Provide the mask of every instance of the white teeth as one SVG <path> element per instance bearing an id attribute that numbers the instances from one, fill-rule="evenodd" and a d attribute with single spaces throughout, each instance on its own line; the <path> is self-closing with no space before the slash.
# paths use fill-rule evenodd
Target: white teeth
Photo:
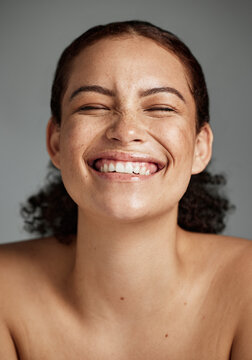
<path id="1" fill-rule="evenodd" d="M 110 163 L 108 169 L 109 172 L 111 172 L 115 171 L 115 167 L 113 163 Z"/>
<path id="2" fill-rule="evenodd" d="M 139 164 L 136 164 L 133 169 L 133 171 L 135 174 L 139 174 L 140 170 L 140 168 Z"/>
<path id="3" fill-rule="evenodd" d="M 140 175 L 144 175 L 146 173 L 146 169 L 147 168 L 143 167 L 141 168 L 140 169 Z"/>
<path id="4" fill-rule="evenodd" d="M 100 172 L 113 172 L 122 173 L 135 174 L 146 175 L 150 175 L 150 169 L 146 170 L 146 167 L 144 166 L 140 166 L 139 163 L 135 163 L 127 162 L 128 163 L 116 162 L 115 166 L 112 162 L 108 164 L 106 163 L 102 166 L 100 168 Z"/>
<path id="5" fill-rule="evenodd" d="M 133 173 L 134 170 L 132 164 L 128 162 L 127 162 L 125 166 L 125 172 L 128 173 Z"/>
<path id="6" fill-rule="evenodd" d="M 118 162 L 116 164 L 116 169 L 115 167 L 116 172 L 124 173 L 125 172 L 124 169 L 124 165 L 122 163 Z"/>

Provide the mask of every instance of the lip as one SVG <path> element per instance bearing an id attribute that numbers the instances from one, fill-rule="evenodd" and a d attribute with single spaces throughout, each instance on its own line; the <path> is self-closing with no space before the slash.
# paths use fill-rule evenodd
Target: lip
<path id="1" fill-rule="evenodd" d="M 165 167 L 166 163 L 163 161 L 147 154 L 140 153 L 134 152 L 110 151 L 105 151 L 94 154 L 87 161 L 88 165 L 93 169 L 94 162 L 99 159 L 108 159 L 117 161 L 134 162 L 145 162 L 154 163 L 158 166 L 158 171 L 163 169 Z"/>

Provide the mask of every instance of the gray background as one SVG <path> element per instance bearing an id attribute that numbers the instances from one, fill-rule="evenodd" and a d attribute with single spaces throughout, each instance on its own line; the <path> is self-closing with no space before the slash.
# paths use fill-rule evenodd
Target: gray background
<path id="1" fill-rule="evenodd" d="M 18 1 L 6 0 L 0 2 L 0 47 L 1 51 L 0 112 L 0 165 L 1 173 L 0 214 L 1 242 L 9 242 L 31 238 L 22 229 L 22 221 L 19 215 L 19 204 L 42 185 L 46 172 L 48 157 L 45 146 L 45 127 L 50 114 L 49 108 L 50 88 L 57 60 L 64 48 L 78 35 L 92 26 L 113 21 L 135 19 L 146 20 L 171 31 L 180 36 L 191 49 L 203 66 L 209 90 L 211 103 L 211 122 L 215 137 L 212 169 L 216 172 L 225 172 L 229 179 L 226 192 L 237 207 L 236 212 L 230 216 L 225 234 L 230 235 L 251 238 L 252 204 L 250 186 L 252 174 L 251 154 L 252 118 L 252 100 L 251 96 L 252 76 L 252 53 L 251 49 L 252 35 L 251 19 L 252 11 L 251 1 L 208 1 L 130 0 L 126 1 L 104 0 Z"/>

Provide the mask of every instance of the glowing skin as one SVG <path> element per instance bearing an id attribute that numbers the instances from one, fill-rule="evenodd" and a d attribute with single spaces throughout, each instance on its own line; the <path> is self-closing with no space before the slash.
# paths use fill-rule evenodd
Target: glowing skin
<path id="1" fill-rule="evenodd" d="M 76 240 L 66 247 L 53 237 L 2 245 L 0 253 L 0 331 L 0 359 L 17 359 L 15 348 L 22 359 L 81 359 L 140 360 L 173 359 L 204 360 L 251 359 L 251 342 L 251 242 L 243 239 L 182 231 L 177 224 L 177 210 L 179 200 L 185 191 L 191 175 L 203 170 L 211 157 L 212 134 L 209 125 L 204 126 L 199 134 L 195 134 L 195 104 L 189 88 L 187 75 L 180 61 L 165 49 L 147 38 L 126 37 L 101 40 L 85 50 L 75 59 L 62 103 L 62 125 L 58 128 L 51 118 L 47 130 L 47 147 L 52 160 L 61 170 L 66 188 L 78 205 L 78 228 Z M 80 92 L 80 86 L 102 86 L 114 93 L 113 97 L 95 92 Z M 169 87 L 170 91 L 141 97 L 139 93 L 155 87 Z M 140 174 L 141 166 L 147 167 L 151 174 Z M 113 169 L 118 165 L 118 173 L 107 172 L 106 166 Z M 125 168 L 118 162 L 126 162 Z M 104 172 L 97 171 L 105 166 Z"/>
<path id="2" fill-rule="evenodd" d="M 76 252 L 69 284 L 71 297 L 84 317 L 92 322 L 94 314 L 96 318 L 108 319 L 113 332 L 118 330 L 118 324 L 125 323 L 130 335 L 132 322 L 155 313 L 160 315 L 160 309 L 165 309 L 169 297 L 176 289 L 178 296 L 182 296 L 187 285 L 177 288 L 183 274 L 188 277 L 184 255 L 189 243 L 177 225 L 177 212 L 178 202 L 186 190 L 191 174 L 203 171 L 211 156 L 212 133 L 209 126 L 205 126 L 200 133 L 196 134 L 195 106 L 184 67 L 175 56 L 151 40 L 140 37 L 124 37 L 122 38 L 104 39 L 85 49 L 74 61 L 62 103 L 62 122 L 59 129 L 50 121 L 48 127 L 48 150 L 54 164 L 61 169 L 63 180 L 68 192 L 78 205 L 78 227 Z M 94 160 L 101 157 L 105 159 L 114 157 L 118 160 L 130 161 L 131 156 L 139 162 L 157 162 L 159 171 L 149 175 L 106 173 L 99 172 L 90 166 Z M 108 96 L 97 92 L 77 91 L 80 87 L 95 85 L 108 89 L 114 96 Z M 145 90 L 168 87 L 171 91 L 142 96 Z M 157 299 L 156 293 L 163 294 Z M 124 298 L 122 307 L 120 297 Z"/>
<path id="3" fill-rule="evenodd" d="M 199 167 L 194 157 L 196 140 L 195 127 L 195 104 L 189 88 L 184 68 L 176 57 L 152 41 L 144 38 L 105 39 L 84 50 L 75 60 L 62 105 L 62 121 L 60 133 L 60 154 L 55 162 L 61 169 L 64 182 L 69 193 L 83 211 L 91 212 L 108 217 L 128 220 L 150 216 L 150 206 L 152 210 L 151 216 L 176 208 L 179 201 L 186 189 L 192 172 L 202 171 L 208 159 Z M 90 156 L 102 150 L 120 150 L 125 152 L 146 154 L 161 160 L 165 163 L 164 169 L 148 181 L 132 181 L 125 184 L 115 181 L 104 181 L 90 171 L 87 162 Z M 115 96 L 111 97 L 93 92 L 81 92 L 70 101 L 71 94 L 82 85 L 97 85 L 105 87 L 113 91 Z M 175 94 L 163 92 L 140 98 L 137 92 L 147 89 L 167 86 L 174 88 L 183 95 L 185 102 Z M 86 106 L 93 106 L 97 109 L 79 110 Z M 168 108 L 173 111 L 152 110 L 155 108 Z"/>

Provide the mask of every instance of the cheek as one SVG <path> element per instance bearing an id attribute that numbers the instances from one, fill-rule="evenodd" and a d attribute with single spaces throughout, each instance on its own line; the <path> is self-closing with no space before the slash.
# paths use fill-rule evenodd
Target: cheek
<path id="1" fill-rule="evenodd" d="M 83 155 L 88 147 L 88 145 L 90 142 L 90 137 L 89 132 L 83 127 L 78 124 L 74 123 L 62 126 L 61 130 L 60 139 L 60 156 L 61 172 L 63 181 L 66 186 L 68 182 L 76 181 L 79 176 L 79 172 L 83 172 Z"/>
<path id="2" fill-rule="evenodd" d="M 173 162 L 174 162 L 174 166 L 182 162 L 192 162 L 193 158 L 194 150 L 195 132 L 193 128 L 189 122 L 181 122 L 181 124 L 169 122 L 169 126 L 161 126 L 161 128 L 157 129 L 158 133 L 162 135 L 160 138 L 163 145 L 168 154 L 167 155 L 171 157 Z"/>
<path id="3" fill-rule="evenodd" d="M 161 140 L 167 154 L 169 162 L 167 177 L 167 189 L 172 190 L 174 198 L 174 202 L 179 201 L 184 194 L 186 190 L 190 180 L 192 172 L 193 159 L 194 155 L 194 149 L 195 133 L 193 127 L 189 124 L 185 124 L 184 121 L 181 125 L 175 124 L 169 124 L 170 126 L 159 130 L 162 135 Z"/>
<path id="4" fill-rule="evenodd" d="M 78 160 L 78 155 L 82 156 L 85 151 L 88 147 L 91 141 L 91 138 L 95 137 L 95 130 L 90 128 L 90 126 L 83 126 L 83 124 L 76 121 L 72 122 L 62 126 L 60 140 L 60 154 L 63 161 L 68 161 L 70 160 L 74 161 Z"/>
<path id="5" fill-rule="evenodd" d="M 69 124 L 65 125 L 62 125 L 61 129 L 60 138 L 60 165 L 62 180 L 67 191 L 70 196 L 75 202 L 78 198 L 78 191 L 79 187 L 83 187 L 83 182 L 87 176 L 85 173 L 85 169 L 83 161 L 83 154 L 86 148 L 89 141 L 88 135 L 80 125 L 76 124 Z"/>
<path id="6" fill-rule="evenodd" d="M 169 133 L 169 141 L 172 154 L 174 154 L 175 161 L 182 160 L 184 160 L 192 158 L 193 150 L 193 137 L 192 137 L 189 129 L 181 128 L 172 128 L 170 132 Z"/>

